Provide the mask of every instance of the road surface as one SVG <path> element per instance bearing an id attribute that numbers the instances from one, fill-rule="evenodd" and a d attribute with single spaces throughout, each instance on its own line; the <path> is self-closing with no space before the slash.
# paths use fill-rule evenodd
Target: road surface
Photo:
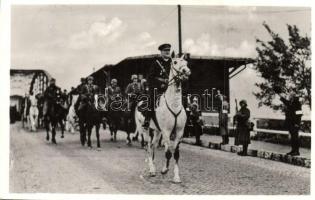
<path id="1" fill-rule="evenodd" d="M 213 150 L 181 143 L 180 150 L 180 172 L 182 184 L 172 184 L 173 173 L 172 168 L 166 176 L 159 173 L 156 177 L 148 177 L 148 167 L 145 161 L 145 150 L 141 149 L 138 141 L 131 146 L 126 145 L 124 132 L 119 132 L 118 142 L 110 142 L 108 130 L 101 130 L 101 150 L 87 148 L 80 145 L 78 133 L 73 134 L 66 132 L 64 140 L 60 138 L 60 133 L 57 134 L 57 146 L 45 141 L 46 134 L 42 129 L 35 133 L 22 129 L 19 123 L 10 126 L 10 192 L 17 193 L 49 193 L 128 194 L 204 194 L 209 195 L 258 194 L 262 195 L 291 194 L 310 194 L 310 169 L 253 157 L 243 157 L 227 152 Z M 162 168 L 164 161 L 164 149 L 158 149 L 156 155 L 156 167 L 159 172 Z M 95 134 L 92 135 L 94 147 L 96 147 Z"/>

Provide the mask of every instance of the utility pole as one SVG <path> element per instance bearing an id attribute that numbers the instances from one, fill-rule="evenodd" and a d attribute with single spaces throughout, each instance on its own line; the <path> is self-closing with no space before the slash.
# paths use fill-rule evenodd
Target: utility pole
<path id="1" fill-rule="evenodd" d="M 181 7 L 180 5 L 176 6 L 178 7 L 178 31 L 179 47 L 179 54 L 181 57 L 182 53 L 182 44 L 181 29 Z"/>

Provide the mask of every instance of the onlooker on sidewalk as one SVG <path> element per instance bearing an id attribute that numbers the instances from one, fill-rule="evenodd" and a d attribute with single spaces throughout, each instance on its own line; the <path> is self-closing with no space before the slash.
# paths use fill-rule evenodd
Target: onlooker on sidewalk
<path id="1" fill-rule="evenodd" d="M 235 117 L 234 115 L 237 124 L 236 125 L 236 130 L 235 145 L 243 145 L 243 151 L 238 153 L 238 155 L 244 156 L 248 155 L 247 154 L 248 145 L 250 144 L 250 124 L 249 120 L 250 116 L 250 111 L 247 107 L 247 103 L 246 100 L 241 100 L 239 104 L 240 104 L 241 108 L 240 109 L 236 114 Z"/>
<path id="2" fill-rule="evenodd" d="M 224 145 L 229 143 L 228 128 L 228 115 L 229 103 L 227 102 L 227 98 L 225 95 L 222 95 L 218 96 L 220 100 L 219 115 L 219 126 L 220 134 L 222 137 L 222 144 Z"/>
<path id="3" fill-rule="evenodd" d="M 190 105 L 190 115 L 189 117 L 192 123 L 193 128 L 192 126 L 193 134 L 195 135 L 196 139 L 196 145 L 201 145 L 201 142 L 200 137 L 202 134 L 202 120 L 200 119 L 201 115 L 201 111 L 199 110 L 198 99 L 195 97 Z"/>
<path id="4" fill-rule="evenodd" d="M 302 112 L 301 108 L 301 104 L 298 97 L 294 94 L 292 93 L 289 100 L 287 100 L 281 96 L 280 100 L 284 103 L 285 107 L 284 112 L 285 110 L 285 126 L 288 130 L 290 135 L 291 135 L 291 146 L 292 150 L 286 155 L 290 155 L 295 156 L 300 155 L 299 148 L 300 145 L 299 140 L 299 131 L 301 123 Z"/>

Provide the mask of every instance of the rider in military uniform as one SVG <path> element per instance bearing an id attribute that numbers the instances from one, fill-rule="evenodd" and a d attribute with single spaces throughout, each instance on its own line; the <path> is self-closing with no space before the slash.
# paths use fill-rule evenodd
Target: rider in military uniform
<path id="1" fill-rule="evenodd" d="M 81 79 L 81 83 L 80 84 L 77 88 L 77 92 L 78 94 L 82 94 L 84 86 L 86 85 L 86 79 L 82 77 Z"/>
<path id="2" fill-rule="evenodd" d="M 94 78 L 91 76 L 90 75 L 87 79 L 87 84 L 84 85 L 82 89 L 82 95 L 83 101 L 87 102 L 94 103 L 94 96 L 99 93 L 99 87 L 97 85 L 93 84 Z"/>
<path id="3" fill-rule="evenodd" d="M 56 86 L 54 77 L 52 78 L 49 85 L 46 89 L 44 93 L 44 101 L 43 112 L 43 116 L 46 117 L 48 113 L 48 111 L 51 107 L 51 105 L 52 103 L 57 101 L 58 96 L 62 95 L 61 94 L 61 90 L 60 88 Z"/>
<path id="4" fill-rule="evenodd" d="M 125 92 L 125 94 L 129 96 L 130 97 L 134 98 L 135 97 L 141 93 L 141 86 L 139 82 L 138 81 L 138 77 L 137 75 L 133 75 L 132 74 L 131 79 L 132 82 L 127 85 Z"/>
<path id="5" fill-rule="evenodd" d="M 158 95 L 163 93 L 167 90 L 169 74 L 171 66 L 171 56 L 170 52 L 171 46 L 170 44 L 163 44 L 158 47 L 161 53 L 161 56 L 155 59 L 151 65 L 148 77 L 149 95 L 150 96 L 149 103 L 149 108 L 147 112 L 145 114 L 145 120 L 143 126 L 146 129 L 148 129 L 150 120 L 153 115 L 155 112 L 155 103 L 156 99 L 153 98 L 155 97 L 154 93 L 155 93 L 157 97 Z"/>
<path id="6" fill-rule="evenodd" d="M 111 81 L 111 85 L 107 88 L 108 90 L 108 95 L 111 101 L 112 99 L 112 101 L 115 100 L 116 97 L 121 96 L 121 90 L 119 86 L 117 85 L 118 83 L 117 79 L 112 79 Z"/>

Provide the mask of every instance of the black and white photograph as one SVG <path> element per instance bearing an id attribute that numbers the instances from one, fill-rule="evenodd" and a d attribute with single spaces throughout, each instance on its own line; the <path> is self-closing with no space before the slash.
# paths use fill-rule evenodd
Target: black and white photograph
<path id="1" fill-rule="evenodd" d="M 191 3 L 177 1 L 165 3 L 99 3 L 37 2 L 38 1 L 6 3 L 9 20 L 5 21 L 8 33 L 2 32 L 9 44 L 5 58 L 8 65 L 1 76 L 7 76 L 8 83 L 1 83 L 9 92 L 0 98 L 9 99 L 8 104 L 1 105 L 1 113 L 9 119 L 0 123 L 1 131 L 8 143 L 7 159 L 3 166 L 7 168 L 8 178 L 7 189 L 0 198 L 21 198 L 25 195 L 30 195 L 30 199 L 41 199 L 56 194 L 71 195 L 134 195 L 210 195 L 297 195 L 311 197 L 311 66 L 312 8 L 310 4 L 296 5 L 211 4 Z"/>

